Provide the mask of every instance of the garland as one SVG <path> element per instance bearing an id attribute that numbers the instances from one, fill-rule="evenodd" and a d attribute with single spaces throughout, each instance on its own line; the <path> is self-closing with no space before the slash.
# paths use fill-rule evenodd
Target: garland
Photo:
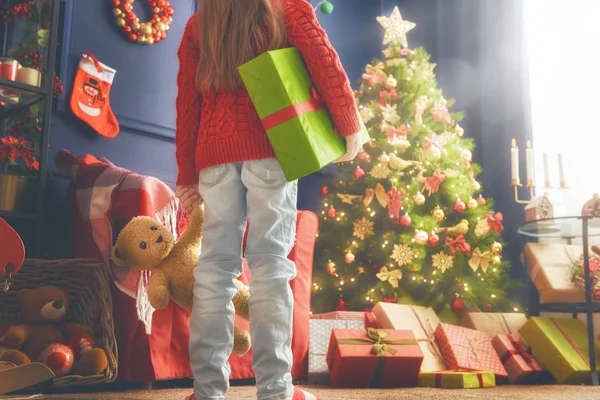
<path id="1" fill-rule="evenodd" d="M 114 8 L 113 12 L 116 18 L 116 24 L 128 37 L 130 41 L 146 44 L 154 44 L 166 38 L 166 31 L 169 30 L 174 12 L 169 0 L 149 0 L 148 2 L 152 10 L 152 18 L 147 22 L 141 22 L 133 10 L 133 4 L 135 0 L 111 0 Z"/>

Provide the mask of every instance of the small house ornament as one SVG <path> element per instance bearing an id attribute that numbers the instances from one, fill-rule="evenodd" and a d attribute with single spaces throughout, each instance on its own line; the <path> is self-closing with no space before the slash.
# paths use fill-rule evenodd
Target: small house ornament
<path id="1" fill-rule="evenodd" d="M 536 220 L 554 218 L 554 213 L 553 206 L 546 192 L 543 195 L 533 198 L 525 208 L 525 215 L 526 221 L 532 221 Z"/>

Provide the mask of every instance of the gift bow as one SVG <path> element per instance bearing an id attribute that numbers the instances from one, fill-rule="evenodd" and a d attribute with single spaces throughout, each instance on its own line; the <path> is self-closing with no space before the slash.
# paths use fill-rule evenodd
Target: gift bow
<path id="1" fill-rule="evenodd" d="M 387 352 L 392 355 L 397 354 L 397 350 L 389 345 L 417 345 L 418 343 L 416 339 L 396 339 L 394 340 L 386 339 L 388 332 L 380 331 L 374 328 L 367 328 L 367 333 L 368 339 L 364 338 L 344 339 L 337 339 L 337 344 L 346 344 L 355 345 L 372 344 L 371 350 L 371 354 L 378 356 L 385 357 Z"/>
<path id="2" fill-rule="evenodd" d="M 446 236 L 445 243 L 447 245 L 451 248 L 452 252 L 460 251 L 468 255 L 470 254 L 471 250 L 470 244 L 466 240 L 464 235 L 460 235 L 455 238 L 449 237 L 451 236 Z"/>
<path id="3" fill-rule="evenodd" d="M 490 251 L 486 251 L 482 252 L 480 248 L 476 248 L 473 252 L 471 259 L 467 262 L 475 273 L 480 266 L 482 270 L 485 274 L 489 266 L 492 255 Z"/>
<path id="4" fill-rule="evenodd" d="M 427 191 L 430 195 L 439 191 L 439 186 L 445 181 L 446 176 L 442 173 L 440 168 L 437 168 L 432 175 L 425 180 L 424 190 L 422 191 Z"/>
<path id="5" fill-rule="evenodd" d="M 392 287 L 397 288 L 399 283 L 403 276 L 401 269 L 388 270 L 385 266 L 381 268 L 380 272 L 376 274 L 377 278 L 384 282 L 387 281 Z"/>
<path id="6" fill-rule="evenodd" d="M 496 214 L 487 214 L 486 217 L 488 224 L 492 229 L 498 233 L 499 233 L 503 232 L 504 228 L 502 223 L 503 221 L 503 217 L 502 213 L 498 212 L 494 213 Z"/>
<path id="7" fill-rule="evenodd" d="M 384 188 L 381 184 L 377 184 L 374 190 L 370 188 L 365 189 L 365 196 L 363 200 L 365 207 L 368 207 L 374 199 L 375 197 L 382 208 L 386 208 L 388 204 L 388 196 Z"/>
<path id="8" fill-rule="evenodd" d="M 431 137 L 425 137 L 423 140 L 423 146 L 422 146 L 424 150 L 427 150 L 432 147 L 436 147 L 441 151 L 445 150 L 444 149 L 442 142 L 437 134 L 433 133 Z"/>
<path id="9" fill-rule="evenodd" d="M 517 355 L 521 356 L 530 367 L 532 367 L 534 363 L 534 357 L 530 353 L 525 347 L 520 339 L 518 339 L 518 336 L 510 334 L 508 337 L 509 340 L 514 349 L 509 350 L 507 354 L 508 358 L 512 355 Z M 504 363 L 508 360 L 500 360 Z"/>
<path id="10" fill-rule="evenodd" d="M 381 91 L 379 94 L 379 104 L 383 106 L 385 106 L 386 102 L 392 100 L 394 100 L 398 98 L 398 94 L 395 88 L 393 88 L 387 91 Z"/>

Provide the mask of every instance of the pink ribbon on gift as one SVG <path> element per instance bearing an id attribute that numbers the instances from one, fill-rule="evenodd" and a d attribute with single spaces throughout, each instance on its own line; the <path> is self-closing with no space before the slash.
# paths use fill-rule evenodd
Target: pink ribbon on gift
<path id="1" fill-rule="evenodd" d="M 501 358 L 501 362 L 504 364 L 509 360 L 511 356 L 521 356 L 531 369 L 537 368 L 534 362 L 535 361 L 533 357 L 525 347 L 522 342 L 517 336 L 512 334 L 508 334 L 507 336 L 513 348 L 508 350 Z"/>

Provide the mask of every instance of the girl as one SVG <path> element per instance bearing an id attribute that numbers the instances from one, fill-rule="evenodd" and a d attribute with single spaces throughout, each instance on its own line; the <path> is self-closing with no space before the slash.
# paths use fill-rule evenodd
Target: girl
<path id="1" fill-rule="evenodd" d="M 347 152 L 339 161 L 351 161 L 361 149 L 359 116 L 351 87 L 339 59 L 318 22 L 313 7 L 305 0 L 202 0 L 199 12 L 188 21 L 178 52 L 179 59 L 176 138 L 176 156 L 179 170 L 176 193 L 184 207 L 189 210 L 205 202 L 204 238 L 198 267 L 195 271 L 194 302 L 190 325 L 190 354 L 195 392 L 188 400 L 224 399 L 229 386 L 229 366 L 227 361 L 233 346 L 234 309 L 232 301 L 237 289 L 233 279 L 242 274 L 242 240 L 248 219 L 249 231 L 245 253 L 253 278 L 250 285 L 250 330 L 253 343 L 253 363 L 259 400 L 317 399 L 314 395 L 293 387 L 290 372 L 292 365 L 291 341 L 293 298 L 289 283 L 296 275 L 295 265 L 286 258 L 293 246 L 295 233 L 297 182 L 287 182 L 255 110 L 238 74 L 237 67 L 267 51 L 293 46 L 302 54 L 313 81 L 325 102 L 340 135 L 346 138 Z"/>

